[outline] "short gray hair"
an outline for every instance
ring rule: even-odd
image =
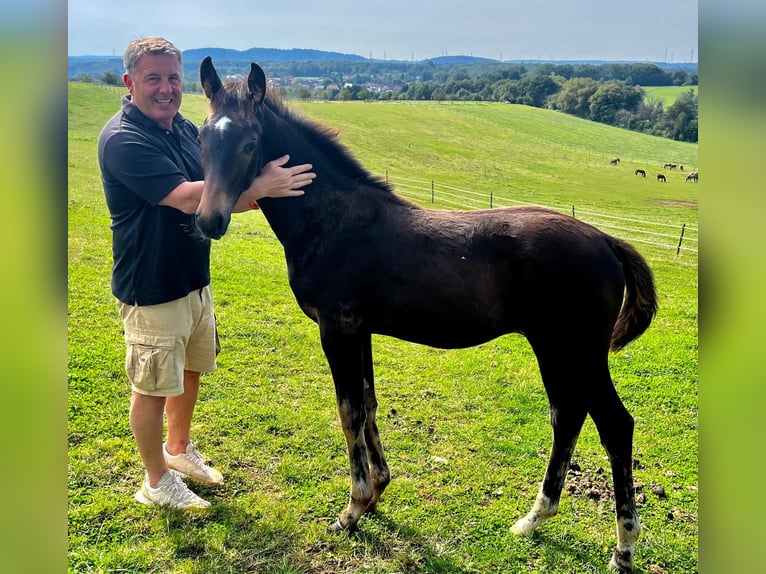
[[[183,70],[181,51],[171,42],[162,37],[155,36],[136,39],[130,42],[123,56],[123,62],[126,73],[132,77],[134,73],[139,60],[144,54],[161,55],[171,55],[176,57]]]

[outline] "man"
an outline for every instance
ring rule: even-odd
[[[204,187],[201,156],[196,127],[179,113],[183,86],[181,52],[170,42],[160,36],[132,40],[124,55],[124,82],[130,93],[122,100],[122,109],[105,125],[99,137],[98,156],[113,235],[112,288],[123,323],[127,349],[126,370],[132,386],[130,424],[145,470],[144,482],[135,497],[140,503],[164,505],[182,509],[209,507],[209,503],[191,491],[180,478],[185,477],[213,487],[223,483],[221,472],[205,463],[190,435],[191,422],[199,391],[200,374],[216,369],[216,332],[210,284],[210,240],[197,238],[193,232],[194,216]],[[235,212],[257,207],[257,199],[268,196],[288,198],[303,195],[302,188],[314,179],[310,163],[286,168],[287,155],[268,163],[237,202]],[[167,440],[163,444],[163,413],[167,415]]]

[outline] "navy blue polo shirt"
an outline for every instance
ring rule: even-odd
[[[184,181],[198,181],[203,179],[201,152],[196,126],[178,113],[173,120],[173,131],[168,130],[146,116],[125,96],[122,101],[122,109],[107,122],[99,136],[98,157],[106,201],[111,217],[113,264],[111,285],[113,294],[122,302],[132,305],[153,305],[177,299],[210,283],[210,240],[193,236],[194,216],[168,206],[159,205],[160,201]]]

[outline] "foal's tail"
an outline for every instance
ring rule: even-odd
[[[625,278],[625,299],[612,334],[610,349],[614,351],[621,349],[629,343],[640,336],[650,325],[657,311],[657,298],[652,271],[645,260],[634,247],[622,240],[610,236],[610,246],[622,264]]]

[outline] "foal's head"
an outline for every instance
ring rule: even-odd
[[[205,186],[196,215],[198,229],[206,236],[217,239],[224,235],[229,224],[233,208],[241,194],[247,189],[262,165],[260,154],[261,146],[263,111],[261,104],[266,94],[266,79],[263,70],[253,62],[248,75],[244,80],[232,80],[222,83],[208,55],[201,63],[200,76],[204,93],[210,101],[210,111],[199,131],[202,150]]]

